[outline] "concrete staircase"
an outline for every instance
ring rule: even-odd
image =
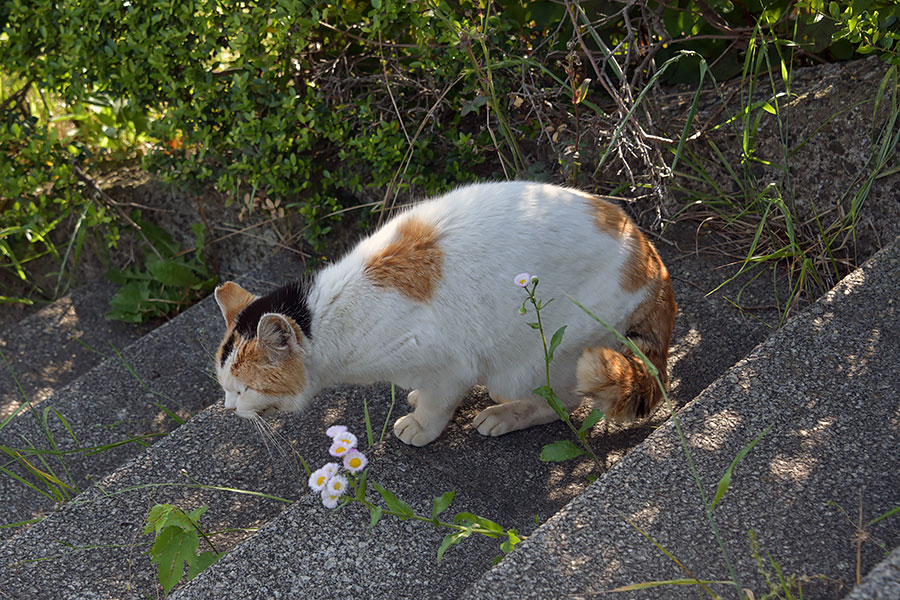
[[[82,493],[59,505],[9,477],[0,477],[0,525],[47,516],[29,527],[0,529],[8,538],[0,549],[0,598],[138,598],[163,596],[146,552],[152,540],[142,532],[150,506],[163,501],[188,509],[209,506],[202,522],[207,531],[230,530],[213,541],[230,554],[172,593],[172,598],[403,598],[582,597],[627,584],[689,577],[622,518],[624,514],[703,579],[728,579],[674,431],[663,410],[644,426],[620,427],[601,422],[593,433],[594,446],[608,469],[590,486],[586,461],[547,464],[537,461],[542,445],[568,436],[561,423],[487,440],[472,429],[471,418],[489,401],[476,389],[442,437],[427,448],[408,448],[388,434],[383,442],[366,449],[363,404],[367,404],[378,434],[389,413],[390,388],[336,387],[322,394],[311,412],[271,420],[276,439],[265,440],[251,425],[224,410],[208,364],[223,329],[218,308],[210,297],[51,395],[37,410],[53,407],[64,416],[76,439],[51,415],[47,426],[62,450],[109,445],[140,435],[141,443],[127,443],[93,454],[78,452],[64,456],[68,482]],[[747,530],[756,529],[761,555],[771,554],[786,574],[824,575],[830,579],[806,584],[804,598],[846,596],[856,576],[855,516],[861,499],[866,522],[900,504],[900,470],[896,466],[900,412],[895,371],[898,350],[897,277],[900,273],[900,241],[895,242],[816,304],[756,348],[771,332],[759,319],[745,319],[720,298],[703,295],[720,276],[696,261],[683,261],[663,246],[681,307],[671,359],[674,402],[688,406],[678,414],[708,496],[736,453],[771,423],[773,428],[735,470],[732,486],[713,513],[741,585],[760,597],[767,590],[747,549]],[[446,516],[466,510],[515,529],[530,538],[492,569],[492,558],[500,553],[498,540],[470,538],[448,550],[439,566],[434,559],[444,532],[425,524],[385,517],[370,533],[368,513],[353,504],[335,513],[309,493],[297,453],[314,468],[328,460],[325,429],[336,422],[350,426],[370,458],[370,478],[391,490],[421,514],[430,515],[432,499],[451,489],[457,494]],[[22,438],[39,447],[43,433],[33,414],[21,414],[0,430],[0,446],[22,446]],[[270,263],[244,280],[247,287],[260,292],[296,275],[299,265]],[[889,551],[900,544],[900,514],[869,526],[866,533]],[[653,598],[697,596],[698,588],[670,586],[623,594]],[[861,575],[865,575],[886,553],[868,540],[861,545]],[[407,411],[400,393],[391,420]],[[713,591],[734,598],[734,588],[718,585]]]

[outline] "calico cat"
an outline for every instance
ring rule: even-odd
[[[484,409],[473,422],[480,434],[495,436],[558,419],[556,413],[532,391],[544,382],[544,360],[540,339],[518,312],[526,294],[513,280],[521,271],[539,275],[539,297],[557,299],[541,312],[547,330],[569,325],[551,367],[551,383],[567,410],[573,410],[587,397],[612,420],[623,421],[651,415],[662,395],[643,363],[564,295],[574,297],[636,343],[666,380],[666,360],[677,307],[667,271],[654,248],[620,208],[599,198],[572,189],[527,182],[472,184],[408,209],[358,244],[347,256],[310,277],[259,298],[230,281],[216,289],[215,296],[226,322],[226,334],[216,356],[216,373],[225,392],[225,406],[248,418],[269,410],[302,411],[322,388],[331,384],[389,381],[408,389],[413,412],[396,420],[393,433],[408,445],[424,446],[439,436],[467,391],[476,384],[484,384],[497,404]]]

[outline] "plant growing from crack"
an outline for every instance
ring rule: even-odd
[[[226,553],[217,551],[208,534],[200,527],[200,518],[207,511],[207,506],[202,506],[188,513],[176,506],[169,504],[157,504],[150,510],[144,534],[155,533],[155,540],[149,552],[152,562],[157,564],[160,583],[167,594],[183,579],[186,565],[188,566],[187,579],[191,580]],[[200,538],[212,549],[198,554]]]
[[[603,466],[587,441],[587,434],[595,424],[604,418],[604,413],[594,408],[580,426],[576,427],[567,411],[552,388],[550,378],[550,366],[554,358],[554,353],[561,343],[567,326],[563,325],[554,332],[548,344],[541,313],[553,300],[542,301],[536,295],[539,277],[522,272],[514,280],[515,284],[524,289],[526,296],[518,310],[521,315],[527,315],[526,303],[531,305],[535,311],[536,321],[527,323],[529,327],[539,332],[543,348],[545,373],[545,384],[533,390],[535,394],[543,398],[559,417],[571,429],[577,444],[567,439],[545,445],[541,452],[541,460],[548,462],[556,462],[568,460],[585,454],[590,456],[599,470]]]
[[[474,534],[503,539],[500,548],[503,554],[495,558],[495,563],[512,550],[522,539],[516,529],[506,529],[493,521],[468,512],[457,513],[451,522],[438,518],[450,507],[456,491],[448,491],[433,500],[430,516],[417,514],[410,505],[400,499],[391,491],[368,479],[369,470],[367,457],[356,448],[357,438],[343,426],[332,426],[325,433],[333,440],[328,451],[333,457],[341,459],[342,463],[330,462],[310,474],[308,482],[310,489],[321,494],[323,506],[338,509],[355,502],[364,505],[370,513],[370,530],[376,526],[385,514],[404,520],[420,521],[437,527],[451,530],[443,539],[437,551],[438,565],[449,548]],[[384,502],[383,506],[369,499],[366,494],[369,487],[373,488]]]

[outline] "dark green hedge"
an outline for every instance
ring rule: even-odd
[[[5,268],[12,266],[19,214],[44,215],[43,227],[55,222],[61,209],[85,202],[73,165],[88,170],[96,160],[140,154],[146,166],[181,184],[214,189],[243,203],[272,197],[308,216],[307,239],[316,243],[323,232],[322,216],[354,204],[413,188],[418,196],[477,178],[521,176],[555,178],[590,186],[566,161],[589,161],[598,141],[580,145],[578,124],[587,118],[612,119],[625,113],[599,84],[586,48],[620,92],[630,84],[634,96],[657,65],[687,48],[706,58],[718,80],[739,72],[748,40],[756,35],[790,42],[800,57],[816,55],[827,60],[876,51],[896,61],[898,5],[886,0],[821,1],[691,0],[621,2],[597,1],[354,0],[335,2],[311,0],[7,0],[0,9],[0,161],[0,253],[7,244]],[[665,73],[670,80],[690,80],[699,72],[687,59]],[[64,132],[59,118],[76,123],[74,131]],[[552,130],[552,124],[575,122],[576,127]],[[616,82],[614,63],[627,74]],[[603,48],[615,54],[604,61]]]

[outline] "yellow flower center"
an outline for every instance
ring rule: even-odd
[[[349,462],[351,468],[358,468],[361,464],[361,460],[357,457],[353,457]]]

